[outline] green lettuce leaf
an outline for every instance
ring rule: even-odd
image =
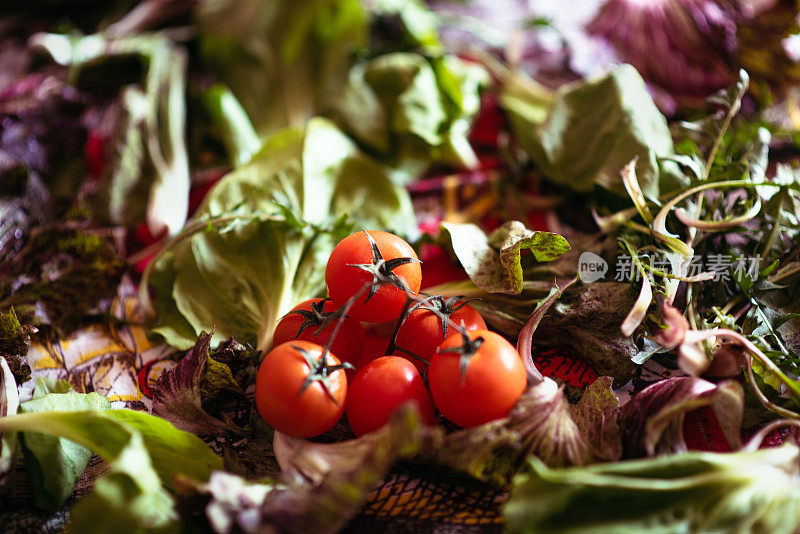
[[[211,191],[185,235],[156,262],[152,281],[157,295],[154,305],[159,323],[155,329],[169,343],[185,350],[193,346],[200,332],[214,330],[213,345],[231,337],[262,349],[269,347],[276,322],[298,302],[318,294],[324,290],[324,266],[332,249],[341,237],[357,228],[386,228],[402,235],[413,230],[413,214],[407,192],[393,184],[384,168],[365,155],[327,119],[315,118],[308,123],[305,131],[290,129],[273,136],[253,160],[224,177]]]
[[[25,431],[20,435],[27,467],[34,493],[34,500],[37,506],[52,511],[58,510],[71,493],[78,479],[87,467],[92,454],[88,449],[65,438],[32,431]],[[52,383],[38,381],[33,400],[22,403],[19,408],[19,414],[36,414],[54,411],[69,412],[102,411],[109,410],[111,406],[106,398],[96,393],[82,394],[72,391],[57,393],[49,393]],[[57,390],[64,391],[60,383]]]
[[[479,89],[487,82],[486,72],[481,68],[452,56],[439,56],[429,59],[415,53],[395,52],[381,55],[356,65],[350,71],[347,83],[336,97],[331,99],[329,114],[339,125],[368,151],[377,154],[380,159],[398,170],[396,180],[406,181],[419,175],[432,163],[442,163],[460,167],[475,167],[477,159],[467,139],[470,126],[480,107]]]
[[[115,531],[158,532],[176,532],[180,531],[176,523],[177,515],[174,509],[174,499],[161,484],[141,435],[137,433],[131,433],[128,441],[113,458],[108,459],[109,469],[107,473],[96,481],[92,493],[82,498],[72,510],[70,526],[71,531],[100,534]]]
[[[797,445],[786,443],[782,447],[732,453],[691,452],[649,459],[552,470],[535,458],[529,459],[528,470],[514,479],[509,500],[504,509],[509,532],[613,533],[646,531],[656,533],[687,532],[727,532],[742,529],[753,532],[794,533],[800,521],[800,487],[797,483],[800,454]]]
[[[448,233],[453,250],[473,283],[479,288],[490,293],[500,293],[519,294],[523,288],[523,271],[521,251],[528,250],[537,262],[550,262],[571,249],[566,239],[555,233],[528,230],[523,223],[516,221],[508,221],[488,236],[476,225],[468,224],[443,223],[442,227]]]
[[[72,399],[78,394],[71,392],[66,394],[51,394],[29,402],[53,404],[54,410],[27,413],[0,419],[0,430],[22,432],[27,435],[37,433],[69,441],[102,457],[110,466],[109,472],[96,482],[94,493],[80,501],[74,511],[73,529],[80,532],[102,533],[113,527],[128,531],[135,528],[143,530],[174,527],[177,516],[171,492],[175,492],[182,477],[200,481],[207,480],[212,471],[222,469],[222,460],[201,440],[192,434],[179,430],[163,419],[145,413],[128,410],[88,411],[60,411],[63,404],[50,399],[68,396]],[[92,398],[98,397],[107,404],[107,400],[93,393]]]
[[[193,13],[195,25],[199,33],[199,50],[204,66],[213,72],[217,81],[226,85],[241,104],[260,138],[264,140],[276,132],[288,126],[300,127],[319,112],[325,99],[343,83],[357,50],[365,44],[368,28],[366,11],[359,0],[319,0],[306,5],[284,0],[268,3],[245,0],[214,0],[200,3]]]
[[[512,128],[527,152],[550,180],[578,192],[589,192],[597,186],[621,196],[627,196],[620,177],[621,168],[638,156],[637,174],[644,195],[656,197],[661,193],[676,189],[680,184],[678,170],[658,158],[674,155],[673,141],[666,120],[656,107],[637,71],[629,65],[622,65],[601,78],[566,86],[558,90],[544,122],[539,125],[539,115],[518,113],[519,104],[508,108],[511,118]]]

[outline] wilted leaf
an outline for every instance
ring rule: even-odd
[[[613,378],[615,387],[620,387],[631,379],[636,368],[630,359],[639,352],[634,342],[621,333],[620,326],[634,302],[635,297],[630,284],[615,282],[596,282],[589,284],[573,285],[566,289],[560,299],[555,303],[539,325],[534,342],[536,346],[568,348],[576,355]]]
[[[541,262],[552,261],[569,250],[570,246],[562,236],[548,232],[528,230],[520,221],[509,221],[488,236],[475,224],[466,224],[443,223],[442,226],[448,233],[453,250],[473,283],[479,288],[490,293],[502,293],[517,294],[522,291],[523,283],[522,250],[530,251],[535,260]]]
[[[380,430],[350,441],[328,444],[310,442],[276,434],[275,448],[284,470],[283,482],[253,484],[224,473],[213,473],[209,483],[197,487],[199,493],[210,495],[211,499],[205,510],[207,518],[215,532],[222,533],[237,528],[247,532],[265,531],[333,533],[339,530],[345,522],[355,514],[368,494],[386,475],[392,464],[401,459],[410,457],[427,447],[436,445],[437,432],[422,425],[415,409],[406,409],[397,413],[389,423]]]

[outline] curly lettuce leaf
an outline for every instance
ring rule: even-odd
[[[504,512],[509,532],[612,533],[642,531],[662,533],[675,532],[725,532],[742,528],[755,532],[793,533],[800,522],[800,487],[797,483],[800,451],[796,445],[786,443],[782,447],[732,453],[691,452],[649,459],[557,469],[551,469],[535,458],[528,459],[528,471],[515,477]]]
[[[158,314],[158,324],[154,330],[174,346],[184,349],[192,347],[201,332],[214,330],[213,345],[231,337],[261,349],[269,347],[276,322],[298,302],[324,291],[324,266],[332,249],[341,237],[357,228],[387,228],[403,235],[413,231],[413,214],[407,192],[393,184],[385,168],[362,153],[351,140],[326,119],[316,118],[309,121],[305,131],[290,129],[273,136],[250,162],[227,175],[210,192],[186,234],[156,262],[152,282],[157,295],[153,306]]]
[[[571,249],[570,245],[562,236],[550,232],[529,230],[520,221],[509,221],[487,236],[476,224],[443,223],[442,226],[449,236],[453,250],[470,279],[477,287],[490,293],[520,294],[523,289],[523,269],[521,251],[528,250],[537,262],[546,262],[554,260]]]

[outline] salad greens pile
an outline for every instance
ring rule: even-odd
[[[650,94],[655,70],[623,64],[603,74],[551,89],[497,58],[497,51],[445,46],[438,35],[444,21],[419,0],[319,0],[308,5],[242,0],[147,0],[140,2],[87,3],[92,9],[32,17],[30,28],[15,18],[0,26],[0,58],[15,57],[0,77],[0,493],[15,490],[18,476],[29,480],[35,506],[52,513],[69,509],[70,530],[83,531],[336,532],[345,526],[398,461],[422,474],[435,469],[510,493],[502,511],[511,532],[656,530],[793,532],[800,526],[798,445],[789,439],[779,447],[759,449],[769,432],[800,421],[800,185],[798,128],[765,98],[765,85],[753,88],[745,69],[725,88],[675,115],[665,115]],[[413,409],[403,409],[381,430],[356,438],[344,422],[316,441],[291,438],[268,427],[254,409],[253,390],[260,358],[270,349],[276,324],[298,301],[325,295],[324,267],[336,242],[358,229],[390,230],[414,243],[441,248],[466,277],[425,289],[433,294],[470,299],[490,327],[518,343],[529,385],[509,416],[473,428],[427,427]],[[180,359],[154,383],[152,413],[113,408],[98,392],[78,393],[66,382],[38,377],[25,358],[32,344],[68,335],[90,324],[113,324],[111,301],[134,278],[151,336],[175,348]],[[497,221],[444,221],[437,236],[420,236],[408,186],[438,171],[481,170],[496,155],[504,174]],[[541,375],[534,362],[538,352],[553,346],[586,361],[600,377],[579,388]],[[733,452],[689,452],[683,423],[703,408]],[[767,84],[762,65],[791,61],[773,46],[759,62],[750,48],[754,22],[739,18],[728,26],[742,42],[740,62]],[[555,215],[549,232],[531,230],[517,213],[533,190],[549,201]],[[496,101],[497,140],[489,148],[475,143],[470,130],[480,126]],[[74,498],[94,454],[107,466],[87,495]],[[672,375],[646,384],[659,365]],[[797,64],[786,66],[786,80],[795,80]],[[131,267],[152,255],[140,273]],[[743,446],[743,429],[756,434]]]

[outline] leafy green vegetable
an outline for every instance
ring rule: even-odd
[[[163,487],[146,448],[139,433],[131,433],[127,442],[113,458],[108,459],[109,471],[95,482],[93,493],[82,498],[72,511],[70,527],[73,531],[99,534],[117,530],[151,532],[179,531],[176,521],[177,515],[174,509],[174,499]]]
[[[245,111],[230,89],[221,84],[216,84],[205,92],[203,100],[205,108],[222,131],[222,135],[231,163],[236,166],[248,163],[261,147],[261,142]]]
[[[154,390],[152,413],[169,421],[178,428],[200,436],[217,435],[225,431],[241,432],[227,414],[220,414],[222,419],[212,416],[205,408],[219,393],[232,392],[239,393],[243,400],[245,388],[254,383],[256,355],[231,339],[220,345],[216,357],[227,355],[232,366],[238,360],[249,368],[246,372],[248,378],[247,383],[240,385],[234,377],[230,366],[215,359],[210,352],[211,334],[201,333],[196,343],[179,362],[176,368],[165,371],[157,380]]]
[[[37,506],[52,511],[58,510],[71,493],[76,482],[87,467],[92,454],[88,449],[67,439],[52,435],[30,431],[25,431],[20,435],[27,467],[34,493],[34,500]],[[37,386],[32,400],[22,403],[19,408],[19,414],[39,414],[53,411],[68,412],[104,411],[110,409],[110,403],[106,398],[96,393],[82,394],[71,391],[60,393],[47,393],[48,384],[37,381]]]
[[[370,50],[382,51],[382,47],[391,50],[404,50],[408,48],[420,48],[427,53],[435,55],[442,52],[443,47],[439,40],[438,29],[439,21],[437,15],[433,12],[420,0],[377,0],[368,6],[373,30],[371,34]],[[402,32],[398,31],[397,25],[401,26]]]
[[[477,159],[467,139],[470,124],[480,107],[479,89],[486,82],[486,73],[476,65],[467,63],[453,56],[441,56],[431,60],[414,53],[397,52],[382,55],[355,66],[350,71],[347,83],[337,97],[331,100],[330,114],[337,123],[369,152],[378,154],[379,158],[399,170],[398,179],[404,181],[415,178],[431,164],[438,162],[456,166],[475,167]]]
[[[650,459],[551,470],[535,458],[529,459],[529,470],[515,478],[509,500],[504,509],[509,532],[594,532],[602,533],[640,531],[657,532],[723,532],[742,528],[757,532],[792,533],[800,522],[800,488],[797,483],[800,452],[795,444],[786,444],[781,447],[725,454],[719,453],[693,452]]]
[[[13,307],[6,314],[0,313],[0,357],[4,358],[18,385],[26,382],[30,377],[31,370],[26,361],[26,356],[30,347],[30,334],[37,332],[34,327],[20,324]]]
[[[520,221],[509,221],[488,236],[475,224],[463,224],[443,223],[442,228],[448,232],[453,250],[472,281],[478,288],[491,293],[519,294],[523,288],[523,272],[521,250],[529,250],[537,262],[547,262],[555,259],[570,250],[570,245],[562,236],[549,232],[528,230]]]
[[[120,455],[134,435],[139,435],[163,484],[169,488],[174,488],[174,477],[179,474],[205,481],[211,471],[221,467],[221,460],[196,436],[179,430],[163,419],[144,413],[123,409],[99,412],[93,411],[67,411],[49,410],[10,417],[0,421],[0,428],[28,432],[37,432],[66,439],[83,446],[110,462]],[[47,406],[59,407],[59,400],[47,400]],[[70,399],[79,394],[67,393]],[[57,394],[51,394],[41,399],[47,399]],[[90,395],[98,397],[108,401],[96,394]]]
[[[217,80],[229,87],[244,109],[262,141],[287,126],[302,127],[311,117],[318,115],[326,98],[342,84],[353,61],[353,53],[365,43],[367,32],[367,16],[359,0],[319,0],[307,5],[283,0],[267,4],[245,0],[218,0],[200,3],[194,13],[195,26],[199,32],[199,45],[202,62],[215,76]]]
[[[119,92],[118,104],[107,112],[105,128],[111,123],[105,156],[104,175],[100,192],[96,195],[95,209],[113,224],[126,225],[145,219],[154,236],[166,231],[175,235],[182,227],[188,214],[189,168],[184,132],[186,123],[185,100],[186,53],[163,34],[146,34],[109,40],[103,33],[78,38],[55,34],[39,34],[34,41],[45,48],[58,63],[70,66],[76,86],[91,92]]]
[[[0,430],[24,432],[26,436],[36,433],[67,440],[100,456],[110,464],[110,471],[97,481],[92,495],[81,500],[74,511],[74,528],[87,532],[107,532],[110,527],[164,528],[172,525],[177,517],[169,491],[175,491],[178,475],[200,481],[207,480],[211,472],[222,468],[222,461],[196,436],[179,430],[163,419],[144,413],[127,410],[89,411],[70,411],[48,410],[0,419]],[[50,394],[29,403],[45,403],[46,407],[61,408],[65,405],[57,400],[66,396],[73,400],[78,394],[71,392],[66,394]],[[107,405],[107,400],[93,393],[90,398],[96,397]]]
[[[13,307],[20,323],[40,327],[51,327],[62,333],[69,333],[108,309],[109,299],[115,295],[125,266],[119,257],[111,239],[96,232],[72,228],[64,224],[54,227],[44,228],[29,239],[24,250],[17,254],[0,277],[0,310]]]
[[[618,195],[626,195],[619,173],[621,169],[636,156],[639,160],[638,169],[641,188],[645,195],[656,197],[662,192],[672,191],[680,185],[678,170],[658,160],[674,154],[672,138],[665,119],[657,109],[637,71],[629,65],[622,65],[603,77],[560,88],[556,93],[546,119],[540,126],[535,121],[539,117],[517,113],[519,106],[508,108],[513,128],[522,145],[546,176],[554,182],[579,192],[590,192],[596,185]]]
[[[172,345],[186,349],[194,345],[199,333],[214,328],[213,344],[231,337],[262,349],[269,347],[276,322],[298,302],[320,293],[324,287],[324,266],[335,243],[353,228],[387,228],[403,235],[410,231],[413,218],[407,193],[392,183],[385,169],[359,151],[351,141],[326,119],[316,118],[309,122],[304,132],[291,129],[272,137],[253,160],[223,178],[208,195],[197,218],[156,263],[153,283],[157,296],[155,307],[159,317],[157,331]]]

